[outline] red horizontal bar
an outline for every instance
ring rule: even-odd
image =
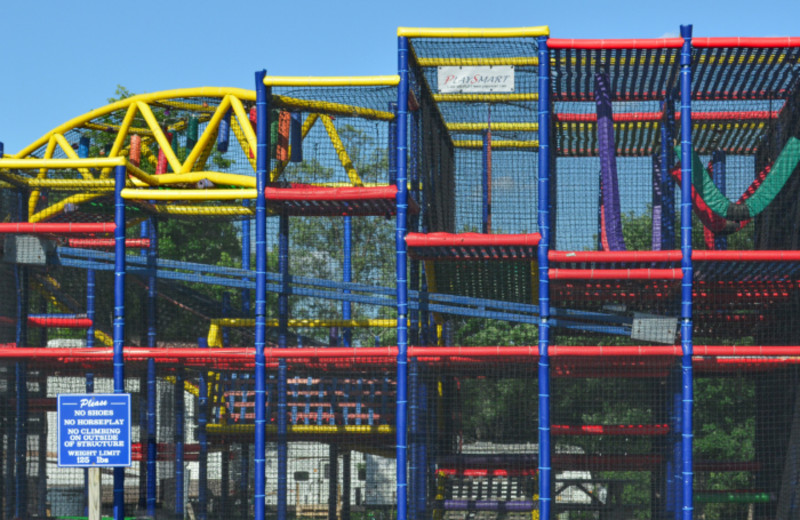
[[[643,269],[565,269],[555,268],[549,270],[549,279],[554,280],[662,280],[679,280],[683,278],[683,273],[681,269],[651,269],[647,268]]]
[[[669,424],[655,424],[653,425],[551,425],[551,429],[552,435],[572,436],[585,435],[633,436],[656,436],[665,435],[670,432]]]
[[[280,201],[335,201],[358,200],[387,199],[395,199],[398,187],[392,185],[375,187],[342,187],[338,188],[316,187],[309,187],[305,185],[294,185],[288,188],[265,187],[265,195],[267,200]]]
[[[778,118],[779,111],[720,111],[718,112],[692,112],[691,117],[692,121],[715,121],[738,120],[766,120]],[[614,122],[658,122],[662,120],[663,116],[662,112],[615,112],[612,117]],[[557,122],[578,122],[591,123],[597,121],[597,113],[556,113],[555,118]],[[675,115],[676,120],[680,120],[680,112],[676,112]]]
[[[88,318],[68,318],[58,317],[36,316],[28,316],[27,321],[28,325],[37,327],[68,328],[88,328],[92,326],[92,320]]]
[[[67,242],[68,247],[83,248],[98,247],[107,248],[111,248],[115,247],[115,239],[111,238],[70,238]],[[150,247],[150,239],[125,239],[125,248],[146,248]]]
[[[59,233],[63,234],[72,233],[108,233],[113,232],[115,228],[115,224],[111,222],[99,223],[21,223],[0,223],[0,233]]]
[[[800,356],[800,346],[795,345],[775,346],[732,346],[696,345],[692,348],[694,356]]]
[[[175,445],[166,443],[157,443],[156,447],[158,451],[175,454]],[[196,453],[200,451],[200,444],[194,443],[195,444],[189,443],[184,444],[184,453]],[[140,443],[131,443],[132,453],[141,453],[147,451],[147,445]]]
[[[419,347],[409,346],[408,356],[433,362],[458,361],[466,363],[479,363],[488,358],[538,358],[538,346],[436,347]],[[308,359],[352,360],[367,363],[388,362],[393,363],[397,353],[397,347],[380,347],[358,348],[332,347],[328,348],[297,348],[285,349],[271,348],[265,349],[265,358],[272,360],[283,358]],[[124,347],[123,352],[125,360],[144,360],[149,358],[171,361],[191,359],[219,360],[252,362],[255,356],[255,348],[230,348],[218,349],[196,348],[164,348]],[[608,357],[673,357],[682,355],[681,345],[596,346],[551,345],[548,350],[550,356],[599,358]],[[12,343],[0,346],[0,359],[47,359],[81,361],[110,361],[113,357],[113,349],[109,347],[85,348],[52,348],[14,347]],[[783,357],[800,356],[800,345],[762,346],[694,345],[694,356],[730,356],[747,357],[754,356]],[[748,363],[754,360],[743,360]]]
[[[692,260],[697,261],[737,261],[741,262],[764,261],[800,261],[800,251],[774,250],[750,251],[722,250],[697,250],[692,252]]]
[[[667,251],[550,251],[548,255],[549,260],[553,262],[571,263],[588,262],[627,262],[631,263],[646,262],[661,262],[680,261],[682,257],[681,251],[677,250]],[[695,250],[692,254],[692,260],[697,262],[710,261],[738,261],[743,262],[768,261],[800,261],[800,250],[772,250],[750,251],[726,250]]]
[[[681,48],[683,44],[683,38],[637,39],[574,39],[552,38],[547,41],[548,48],[553,49],[585,49],[589,50],[610,49],[649,49],[672,48]]]
[[[447,468],[438,468],[436,473],[442,473],[448,476],[479,477],[508,477],[535,476],[539,471],[535,468],[514,468],[502,469],[498,468],[488,469],[471,468],[469,469]]]
[[[471,233],[438,233],[409,233],[406,237],[406,242],[409,247],[433,247],[462,246],[469,247],[492,246],[538,246],[542,236],[538,233],[528,234],[493,234]]]
[[[666,250],[664,251],[549,251],[548,256],[549,260],[553,262],[567,262],[571,263],[584,262],[657,262],[680,261],[682,257],[681,250]]]
[[[800,47],[800,38],[796,37],[702,37],[702,38],[692,38],[692,46],[696,48],[740,47],[755,48],[797,47]]]
[[[604,357],[609,356],[682,356],[682,349],[680,345],[650,345],[628,346],[592,346],[550,345],[548,351],[550,356]]]

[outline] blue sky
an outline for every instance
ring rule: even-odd
[[[62,2],[29,0],[6,2],[2,11],[3,29],[0,33],[3,73],[0,82],[0,141],[4,141],[6,153],[14,153],[55,126],[106,103],[119,84],[136,93],[200,86],[227,86],[253,88],[253,72],[264,68],[275,75],[358,75],[391,74],[396,72],[396,27],[401,26],[447,27],[496,27],[549,25],[553,37],[586,38],[658,37],[677,34],[681,23],[693,23],[697,36],[800,36],[800,3],[796,0],[770,0],[768,9],[751,1],[706,2],[702,0],[658,2],[644,0],[544,2],[515,0],[467,1],[407,0],[403,2],[303,0],[276,2],[141,0],[137,2],[95,1]]]

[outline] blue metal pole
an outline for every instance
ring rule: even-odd
[[[409,494],[411,498],[410,502],[409,515],[409,520],[417,520],[417,502],[416,498],[420,492],[418,485],[418,464],[417,441],[418,398],[417,391],[419,382],[418,379],[418,365],[415,358],[409,358],[408,373],[408,396],[409,400],[408,419],[408,426],[410,434],[409,443],[409,467],[408,471],[411,476],[409,484]]]
[[[156,367],[155,360],[151,358],[147,360],[147,448],[146,471],[146,511],[148,516],[155,516],[157,484],[157,396]],[[156,345],[157,278],[156,274],[158,249],[157,220],[151,218],[147,222],[146,238],[150,240],[149,246],[145,251],[148,269],[152,274],[148,276],[147,293],[147,346],[153,349]]]
[[[87,317],[91,320],[92,324],[87,328],[86,345],[89,348],[94,347],[95,332],[96,302],[96,271],[93,269],[87,269]],[[94,381],[94,377],[93,373],[86,373],[86,389],[89,393],[93,392]]]
[[[550,520],[551,512],[551,450],[550,405],[549,335],[550,325],[549,264],[548,253],[550,245],[550,150],[549,146],[550,122],[550,101],[549,50],[547,44],[547,37],[538,37],[538,90],[539,94],[538,109],[539,144],[538,159],[538,227],[541,238],[537,253],[539,266],[539,304],[540,308],[538,382],[539,390],[539,418],[538,422],[539,438],[539,510],[541,520]]]
[[[28,416],[27,403],[28,396],[27,387],[27,363],[20,362],[15,364],[16,399],[15,436],[16,440],[15,453],[15,463],[16,469],[14,490],[15,518],[27,518],[27,511],[28,492],[27,485],[27,442],[28,438],[27,433]]]
[[[208,421],[208,381],[206,369],[201,368],[200,370],[198,383],[199,387],[198,400],[198,440],[199,444],[198,479],[198,507],[197,518],[200,520],[207,520],[208,480],[208,441],[206,428]],[[208,348],[207,339],[200,337],[198,343],[201,348]]]
[[[266,206],[265,191],[269,167],[269,121],[268,106],[270,93],[263,81],[267,71],[263,70],[255,73],[256,92],[257,138],[256,171],[257,188],[256,209],[256,282],[255,321],[255,400],[254,509],[255,520],[265,520],[265,476],[266,421],[265,414],[266,392],[265,340],[266,336],[266,261],[267,252],[266,235]]]
[[[220,500],[219,505],[220,511],[229,511],[230,482],[230,443],[225,443],[222,447],[220,469]],[[229,317],[231,307],[230,298],[230,293],[226,291],[222,295],[222,317]],[[214,383],[216,390],[217,399],[222,399],[224,392],[219,385],[230,385],[230,381],[233,375],[227,375],[225,378]],[[223,328],[223,348],[229,347],[229,339]],[[247,472],[241,482],[248,483]],[[243,462],[247,457],[240,457]]]
[[[722,150],[716,150],[712,153],[713,175],[713,179],[716,186],[722,193],[726,193],[726,153]],[[727,250],[727,236],[723,235],[715,236],[715,249],[720,250]]]
[[[148,517],[155,517],[157,482],[157,409],[157,391],[156,368],[155,359],[149,358],[147,362],[147,429],[146,433],[147,451],[146,480],[146,511]]]
[[[27,393],[27,362],[21,361],[15,364],[15,378],[16,402],[14,424],[14,434],[15,442],[13,456],[15,463],[13,494],[14,515],[17,519],[27,517],[27,463],[26,459],[27,449],[28,400]],[[15,340],[17,346],[27,346],[28,280],[26,267],[18,264],[14,266],[15,284],[15,292],[17,296],[16,314],[17,318]],[[22,199],[21,193],[18,199]]]
[[[344,217],[344,239],[343,262],[343,280],[346,284],[352,281],[352,217],[348,215]],[[342,301],[342,313],[343,319],[351,319],[352,315],[352,304],[349,300]],[[352,342],[352,329],[348,327],[343,329],[343,346],[350,347]],[[350,294],[350,289],[345,289],[343,294]]]
[[[174,476],[175,482],[175,501],[174,506],[176,515],[182,518],[185,510],[184,505],[185,500],[184,495],[185,477],[184,466],[185,455],[184,451],[185,437],[185,422],[184,383],[185,376],[183,367],[178,367],[175,372],[175,384],[173,390],[175,422],[174,442],[175,448]]]
[[[681,111],[681,242],[683,278],[682,283],[681,328],[682,356],[681,362],[682,398],[682,459],[681,463],[683,496],[682,513],[683,520],[691,520],[693,515],[693,457],[692,453],[693,439],[692,413],[693,409],[693,383],[692,360],[693,349],[692,300],[693,265],[691,260],[692,250],[691,236],[692,224],[691,182],[692,174],[692,150],[691,101],[692,25],[683,25],[680,30],[684,40],[680,61]]]
[[[397,365],[396,407],[396,444],[397,512],[397,520],[407,520],[407,407],[408,391],[407,387],[408,363],[407,349],[408,345],[408,298],[406,232],[408,208],[407,163],[407,125],[409,82],[409,43],[407,38],[400,36],[398,40],[398,64],[400,79],[396,119],[397,125],[397,176],[396,255],[397,319],[397,340],[398,344]]]
[[[287,383],[288,373],[286,359],[280,358],[278,365],[277,399],[277,520],[287,520],[287,503],[288,483],[287,479],[288,467],[288,455],[287,434],[288,430],[287,405]],[[278,239],[279,257],[279,272],[281,276],[281,290],[278,297],[278,348],[287,348],[289,309],[288,305],[289,285],[289,216],[284,212],[279,216],[279,235]]]
[[[96,315],[96,271],[93,269],[87,269],[87,318],[91,320],[91,326],[87,329],[86,340],[86,348],[94,348],[95,330],[94,326]],[[84,474],[84,487],[86,491],[84,495],[84,513],[88,515],[89,475],[89,471],[87,467],[83,472]],[[87,393],[94,393],[94,372],[87,372],[85,376],[85,388]],[[88,138],[85,146],[83,136],[80,141],[79,152],[79,157],[83,158],[88,157]]]
[[[125,166],[116,166],[115,171],[115,190],[114,194],[115,206],[115,229],[114,233],[115,245],[114,302],[113,347],[113,385],[114,393],[124,393],[124,365],[123,352],[125,328],[125,281],[126,275],[125,252],[125,233],[126,229],[125,212],[125,202],[120,193],[125,185],[127,174]],[[124,520],[124,467],[114,467],[113,472],[113,520]]]

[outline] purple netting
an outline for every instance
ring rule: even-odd
[[[595,99],[597,107],[597,119],[598,149],[601,166],[601,200],[604,219],[602,234],[604,235],[603,248],[613,251],[626,250],[625,243],[622,232],[619,191],[618,184],[613,120],[608,80],[607,74],[595,73]]]

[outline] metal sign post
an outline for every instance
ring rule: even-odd
[[[89,520],[100,520],[101,489],[100,468],[105,467],[126,467],[131,465],[132,454],[131,437],[131,401],[130,394],[116,393],[118,394],[68,394],[58,395],[58,467],[80,467],[89,468]]]

